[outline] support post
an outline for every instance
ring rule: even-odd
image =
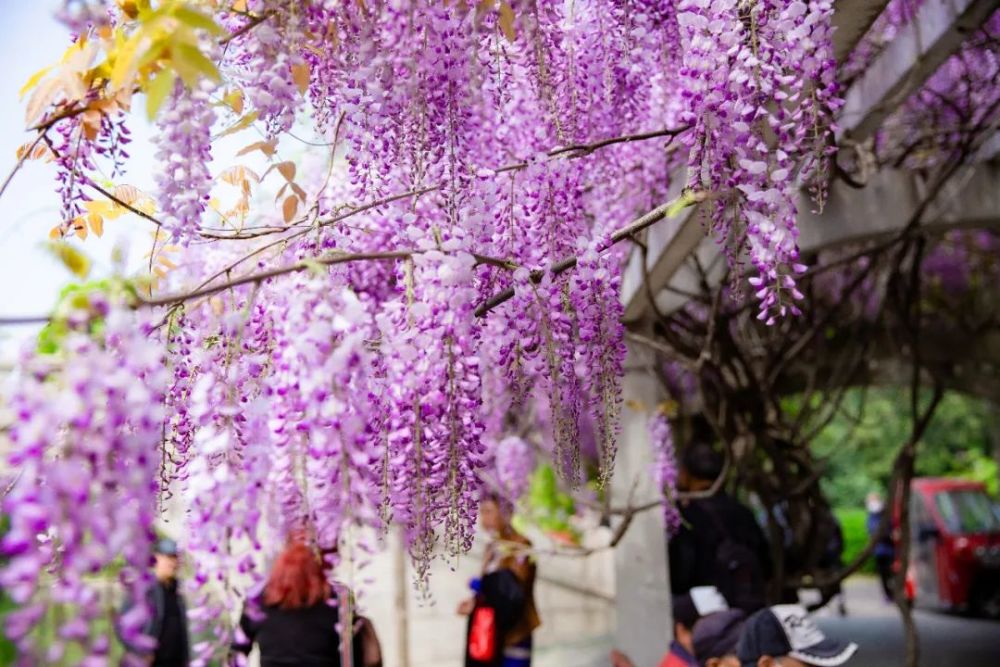
[[[671,612],[666,543],[663,513],[656,508],[636,514],[615,550],[616,598],[616,648],[625,652],[636,665],[657,665],[667,649],[673,626]],[[662,391],[653,375],[647,369],[655,361],[647,351],[630,346],[624,385],[625,406],[622,417],[623,429],[611,486],[611,495],[615,506],[640,505],[659,496],[651,475],[653,455],[646,424],[651,411],[660,399]]]

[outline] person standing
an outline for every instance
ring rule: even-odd
[[[480,504],[480,524],[493,538],[486,550],[482,578],[471,583],[476,594],[460,603],[457,613],[470,617],[466,646],[466,666],[473,667],[488,665],[498,667],[530,667],[532,654],[532,632],[541,625],[534,599],[536,567],[530,554],[531,542],[515,530],[510,523],[511,508],[505,500],[495,495],[489,495]]]
[[[303,543],[297,541],[288,545],[277,559],[261,595],[247,602],[240,620],[240,628],[246,640],[234,644],[233,649],[248,654],[254,643],[259,646],[261,667],[349,667],[348,660],[356,667],[365,665],[360,635],[355,635],[349,655],[344,655],[339,632],[339,603],[325,576],[319,555]]]
[[[682,525],[679,532],[668,541],[671,592],[675,594],[683,594],[698,586],[716,586],[732,608],[740,609],[749,614],[766,605],[766,588],[772,572],[769,546],[751,511],[720,489],[714,494],[680,503]],[[678,489],[684,492],[707,493],[724,472],[724,460],[721,454],[708,442],[696,441],[684,450],[680,463]]]
[[[883,501],[878,492],[870,492],[866,499],[867,520],[866,525],[869,536],[876,541],[873,553],[876,567],[882,586],[885,602],[893,600],[893,567],[895,559],[895,548],[889,526],[881,533],[885,510]]]
[[[154,574],[156,581],[148,590],[146,602],[149,610],[149,618],[142,630],[142,635],[156,640],[155,648],[151,652],[121,638],[128,652],[152,667],[188,667],[190,660],[190,651],[185,600],[179,589],[178,573],[179,563],[179,550],[175,540],[165,538],[158,541],[154,548]],[[130,601],[125,608],[132,606]]]

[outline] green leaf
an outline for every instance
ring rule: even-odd
[[[224,29],[214,22],[212,18],[188,6],[184,5],[172,12],[177,19],[191,27],[204,30],[219,36],[223,36],[228,34]]]
[[[160,71],[147,87],[146,93],[147,97],[146,102],[146,106],[147,116],[150,121],[154,120],[166,97],[173,88],[176,77],[176,73],[170,69]]]

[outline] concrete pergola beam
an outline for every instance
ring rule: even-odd
[[[852,140],[860,140],[876,129],[883,119],[922,84],[957,49],[968,32],[980,26],[1000,4],[1000,0],[932,0],[924,4],[912,23],[907,26],[848,91],[840,123]],[[680,215],[651,227],[646,238],[647,262],[644,268],[641,253],[634,250],[622,277],[622,295],[625,322],[640,321],[651,306],[644,282],[647,276],[657,303],[662,312],[669,312],[684,304],[683,291],[690,291],[696,276],[686,261],[696,250],[704,266],[715,265],[720,252],[706,238],[700,218],[707,206],[685,209]],[[831,200],[822,216],[811,214],[814,205],[806,196],[799,197],[801,248],[806,251],[819,249],[827,237],[838,243],[859,239],[865,225],[869,236],[885,233],[909,220],[898,212],[915,210],[918,185],[912,178],[894,171],[873,177],[869,188],[859,191],[834,183]],[[835,3],[834,22],[838,29],[834,36],[834,49],[840,59],[846,56],[857,44],[887,3],[882,0],[841,0]],[[891,202],[913,204],[901,209],[889,208]],[[963,220],[975,220],[983,216],[957,216]],[[683,175],[677,174],[673,182],[683,183]]]
[[[834,4],[834,15],[832,21],[835,30],[833,39],[834,55],[838,62],[842,62],[858,43],[888,4],[888,0],[837,0]]]
[[[922,5],[914,19],[901,30],[870,67],[865,71],[848,91],[839,121],[840,131],[845,138],[860,141],[870,137],[892,111],[919,89],[947,58],[954,54],[970,33],[982,25],[1000,5],[1000,0],[932,0]]]
[[[874,174],[863,189],[855,189],[840,181],[832,185],[822,215],[814,212],[814,203],[804,194],[799,197],[800,249],[805,253],[873,240],[900,232],[913,220],[927,193],[927,185],[918,174],[902,170],[885,169]],[[665,241],[651,235],[648,244],[659,243],[661,262],[650,269],[650,283],[653,287],[657,307],[660,312],[669,313],[683,306],[689,300],[684,294],[699,291],[701,277],[688,259],[696,254],[711,286],[722,279],[727,264],[716,243],[702,233],[702,227],[691,214],[681,219],[668,220],[656,233],[670,236]],[[976,163],[947,183],[922,216],[922,228],[942,231],[961,228],[1000,228],[1000,161]],[[632,322],[641,318],[649,304],[642,280],[641,254],[637,252],[631,257],[623,278],[623,289],[633,289],[635,293],[625,312],[625,322]]]

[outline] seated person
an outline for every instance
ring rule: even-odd
[[[826,637],[809,617],[805,609],[799,605],[777,605],[759,611],[747,619],[737,651],[741,667],[837,667],[848,662],[858,649],[857,644]]]

